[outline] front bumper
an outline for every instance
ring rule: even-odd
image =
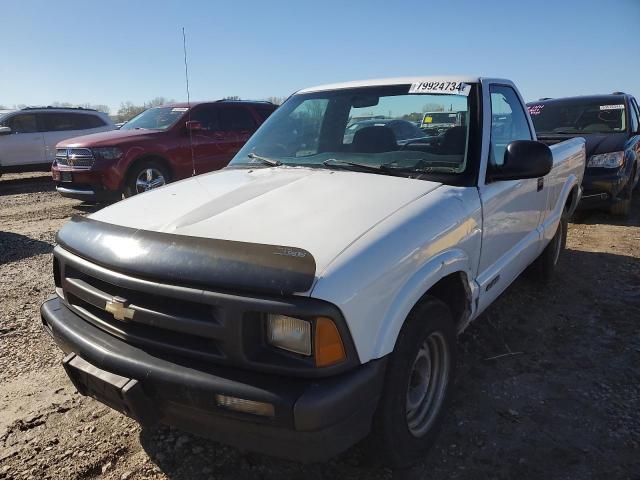
[[[83,169],[61,168],[54,164],[51,170],[54,183],[58,192],[64,197],[93,202],[99,202],[117,200],[121,193],[115,190],[110,190],[106,185],[105,177],[106,173],[100,169]]]
[[[620,195],[630,180],[629,175],[623,167],[616,169],[605,169],[601,168],[587,169],[582,183],[583,189],[583,195],[579,205],[579,209],[583,209],[596,208],[610,205],[619,201],[623,200]]]
[[[304,461],[322,461],[342,452],[369,434],[373,414],[377,406],[383,382],[386,359],[375,360],[342,374],[320,379],[291,378],[215,365],[181,357],[172,361],[154,356],[152,351],[135,347],[94,327],[73,312],[56,297],[45,302],[41,308],[43,324],[62,350],[70,354],[65,361],[68,372],[72,361],[79,365],[90,364],[87,370],[95,372],[91,380],[100,383],[99,377],[122,379],[122,402],[118,405],[105,393],[94,393],[101,388],[90,389],[93,396],[144,424],[161,423],[171,425],[232,445],[272,455]],[[220,394],[273,404],[274,417],[266,417],[229,411],[216,405],[215,394]],[[78,386],[78,376],[71,378]],[[133,384],[135,388],[127,390]]]

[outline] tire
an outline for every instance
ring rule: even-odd
[[[635,177],[635,171],[633,171],[629,181],[624,190],[622,194],[622,198],[617,202],[612,204],[609,208],[609,213],[612,215],[622,217],[628,217],[630,210],[633,192],[634,188],[633,181]]]
[[[440,300],[426,296],[414,308],[406,319],[387,364],[382,395],[373,420],[370,449],[375,458],[392,468],[403,468],[411,466],[424,457],[436,438],[442,423],[443,415],[452,390],[456,363],[456,333],[450,309]]]
[[[149,160],[145,160],[134,165],[128,173],[124,193],[125,197],[130,197],[139,193],[163,186],[171,181],[171,174],[167,167],[157,161]]]
[[[554,236],[535,262],[535,267],[538,278],[542,283],[548,283],[553,276],[562,252],[566,246],[568,223],[566,211],[563,213]]]

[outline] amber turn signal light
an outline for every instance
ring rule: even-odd
[[[317,317],[315,323],[315,362],[317,367],[326,367],[344,361],[346,358],[344,347],[339,333],[333,321],[326,317]]]

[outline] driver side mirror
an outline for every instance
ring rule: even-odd
[[[12,133],[12,129],[9,127],[4,126],[0,126],[0,135],[7,135]]]
[[[504,157],[504,161],[502,165],[489,165],[487,177],[490,181],[511,180],[537,178],[543,177],[549,173],[553,165],[553,157],[550,148],[542,142],[527,140],[517,140],[508,144],[505,150]]]
[[[186,125],[187,132],[191,132],[193,133],[198,132],[203,130],[203,128],[201,122],[192,120],[193,121],[189,121],[185,122],[185,127]]]

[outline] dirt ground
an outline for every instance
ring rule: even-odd
[[[567,248],[554,281],[542,287],[526,276],[519,280],[461,336],[455,397],[436,445],[418,468],[408,474],[414,478],[483,479],[640,479],[640,194],[636,195],[630,220],[620,221],[601,213],[584,214],[570,225]],[[39,304],[53,293],[51,257],[55,233],[72,214],[83,215],[95,209],[57,196],[46,174],[4,175],[0,180],[0,478],[33,479],[103,478],[108,479],[295,479],[391,478],[392,472],[372,465],[358,445],[329,463],[305,465],[246,452],[164,427],[143,430],[134,422],[91,399],[79,396],[65,376],[60,363],[62,355],[40,326]]]

